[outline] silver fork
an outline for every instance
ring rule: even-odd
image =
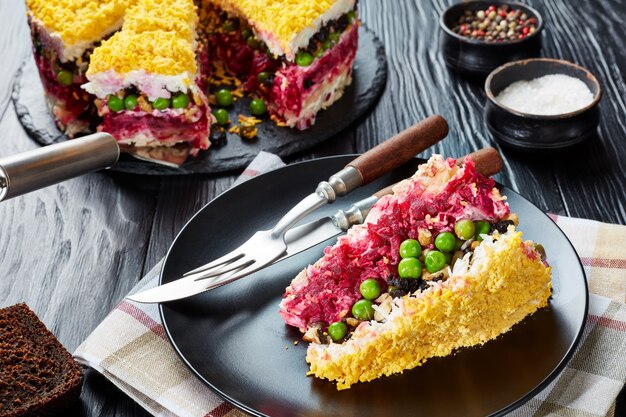
[[[447,122],[440,116],[431,116],[368,151],[354,160],[343,169],[318,185],[315,192],[306,197],[284,215],[272,229],[256,232],[250,239],[233,251],[215,260],[184,274],[182,278],[149,290],[127,297],[138,302],[161,302],[184,298],[204,291],[208,285],[205,280],[210,279],[211,288],[227,284],[262,268],[285,254],[287,247],[284,238],[286,232],[305,216],[351,191],[376,179],[406,162],[447,135],[448,129]]]

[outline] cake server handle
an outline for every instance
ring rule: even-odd
[[[97,133],[35,149],[15,155],[0,157],[0,201],[11,198],[73,178],[84,174],[109,167],[115,164],[119,157],[120,149],[115,139],[107,133]]]

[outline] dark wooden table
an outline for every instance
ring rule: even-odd
[[[93,173],[0,204],[0,308],[22,301],[27,302],[68,349],[72,352],[137,282],[164,255],[173,238],[194,212],[230,186],[239,172],[220,175],[173,177],[149,177]],[[514,189],[548,212],[609,222],[626,224],[626,47],[626,0],[594,2],[565,0],[531,1],[546,17],[543,56],[568,59],[587,67],[597,76],[605,91],[601,104],[602,119],[597,137],[577,149],[549,156],[527,156],[503,150],[505,169],[496,179]],[[289,163],[323,156],[364,151],[428,115],[440,113],[450,122],[450,136],[432,150],[448,155],[461,155],[486,145],[495,145],[483,121],[484,94],[480,83],[470,82],[446,70],[439,52],[438,16],[451,1],[391,1],[361,0],[360,5],[363,21],[378,34],[385,44],[390,71],[386,89],[377,106],[361,120],[328,142],[288,159]],[[20,126],[10,99],[13,77],[31,46],[23,1],[0,1],[0,156],[9,155],[37,147]],[[88,371],[80,405],[71,414],[97,416],[125,416],[148,414],[95,371]]]

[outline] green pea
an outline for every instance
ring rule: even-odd
[[[260,72],[257,77],[260,83],[264,83],[269,79],[270,75],[268,72],[262,71],[264,72]]]
[[[439,251],[433,250],[426,254],[424,262],[427,269],[431,274],[440,270],[444,267],[446,263],[446,259],[443,253]]]
[[[414,239],[405,239],[400,245],[399,249],[399,253],[402,258],[409,258],[407,257],[418,258],[421,254],[421,247],[418,241]]]
[[[443,252],[449,252],[454,250],[456,242],[455,236],[450,232],[443,232],[439,233],[435,239],[435,247]]]
[[[301,51],[297,53],[296,58],[296,64],[299,66],[305,67],[310,65],[313,61],[314,60],[313,56],[309,53],[305,51]]]
[[[456,236],[464,240],[468,240],[474,237],[475,231],[475,227],[474,223],[470,220],[459,220],[455,225],[454,229]]]
[[[164,110],[170,107],[170,99],[160,97],[156,99],[152,102],[152,104],[153,108],[159,110]]]
[[[250,103],[250,109],[253,115],[259,116],[264,114],[266,111],[266,106],[263,100],[261,99],[253,99]]]
[[[127,110],[131,110],[135,109],[138,105],[138,98],[136,94],[128,94],[124,99],[124,106]]]
[[[422,265],[418,259],[409,257],[402,259],[398,265],[398,273],[401,278],[409,278],[416,279],[421,277],[422,273]]]
[[[109,95],[107,99],[107,105],[108,107],[111,111],[118,112],[124,109],[124,103],[123,99],[120,98],[115,95]]]
[[[374,316],[374,312],[373,305],[372,301],[364,299],[361,299],[355,303],[352,307],[352,315],[356,318],[362,320],[372,320]]]
[[[475,239],[479,241],[482,241],[483,239],[481,235],[485,234],[489,234],[491,231],[491,225],[488,221],[480,220],[482,221],[477,221],[475,224]]]
[[[71,85],[73,80],[73,75],[70,71],[64,70],[62,70],[57,73],[56,78],[60,85],[68,86]]]
[[[213,112],[213,113],[216,119],[216,123],[221,126],[225,125],[229,123],[229,116],[228,112],[224,109],[218,109]]]
[[[332,42],[328,39],[327,39],[322,42],[322,47],[324,50],[325,51],[331,48],[332,46]]]
[[[333,32],[328,35],[328,39],[334,43],[337,43],[339,40],[341,36],[341,34],[337,32]]]
[[[363,281],[360,285],[359,289],[361,294],[364,298],[369,300],[373,300],[379,297],[381,293],[381,288],[379,283],[376,279],[370,278]]]
[[[252,31],[248,28],[243,28],[241,32],[243,38],[246,40],[252,35]]]
[[[221,89],[215,93],[216,100],[219,105],[223,107],[227,107],[231,105],[233,101],[233,98],[231,92],[227,89]]]
[[[251,36],[247,38],[246,42],[248,46],[252,49],[258,49],[260,46],[260,42],[255,37]]]
[[[182,108],[186,108],[189,104],[189,98],[187,94],[181,93],[176,95],[172,98],[172,107],[178,109]]]
[[[357,11],[353,10],[347,13],[348,20],[349,18],[350,23],[353,23],[355,21],[356,17],[356,12]]]
[[[325,51],[322,47],[321,47],[317,49],[314,54],[315,58],[319,58],[324,55]]]
[[[339,341],[344,338],[347,333],[347,326],[345,323],[341,322],[335,322],[328,326],[328,333],[332,340],[336,342]]]
[[[460,250],[460,249],[464,243],[465,242],[461,239],[457,237],[455,237],[455,245],[454,249],[455,251]]]

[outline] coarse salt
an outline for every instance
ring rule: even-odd
[[[550,74],[528,81],[518,81],[511,84],[497,95],[496,100],[503,105],[519,112],[536,115],[555,115],[567,113],[579,110],[589,105],[594,99],[593,94],[584,82],[577,78],[562,74]]]

